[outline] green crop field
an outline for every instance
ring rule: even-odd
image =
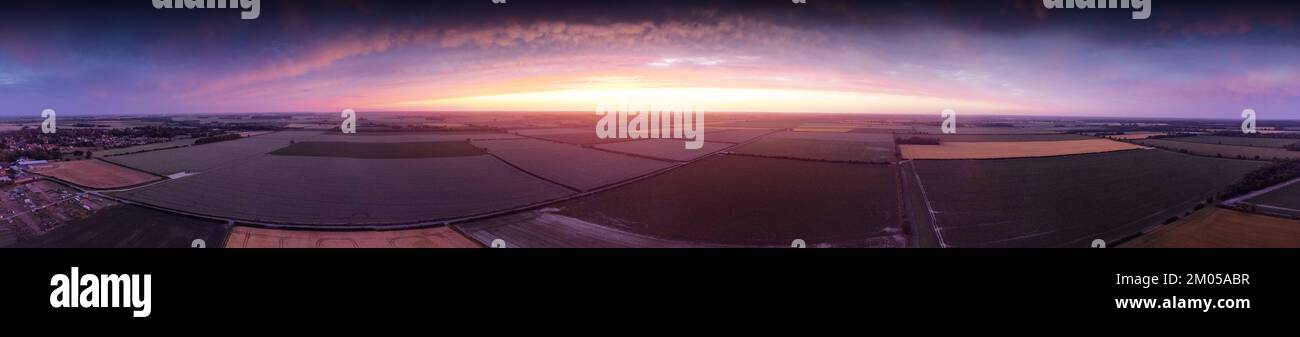
[[[370,159],[428,158],[469,156],[485,154],[485,151],[464,141],[443,141],[437,142],[370,143],[366,142],[298,142],[287,147],[272,151],[270,155],[293,156],[334,157]]]
[[[1247,137],[1209,136],[1195,136],[1193,137],[1185,137],[1163,138],[1165,140],[1209,144],[1257,147],[1282,148],[1288,145],[1296,144],[1300,139],[1267,138]]]
[[[1300,158],[1300,152],[1287,150],[1280,148],[1225,145],[1179,141],[1164,139],[1133,140],[1134,143],[1180,152],[1203,156],[1244,159],[1254,160],[1257,156],[1259,160],[1279,160]]]
[[[932,208],[925,212],[912,212],[913,217],[932,215],[943,245],[957,247],[1087,247],[1094,238],[1114,242],[1185,213],[1246,173],[1266,164],[1261,162],[1199,157],[1157,150],[1142,150],[1046,158],[995,160],[976,160],[914,161],[917,183],[906,186],[909,194],[922,193],[929,201],[909,204]]]
[[[702,160],[657,176],[588,197],[556,205],[562,215],[657,238],[693,242],[771,246],[788,246],[794,239],[803,239],[808,245],[857,246],[898,246],[901,242],[895,166],[821,162],[741,156],[719,156]]]

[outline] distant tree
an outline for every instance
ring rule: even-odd
[[[1224,200],[1242,195],[1300,177],[1300,160],[1293,159],[1291,160],[1280,161],[1273,164],[1248,173],[1236,182],[1224,188],[1218,198]]]
[[[195,140],[194,145],[199,145],[218,142],[238,139],[242,137],[234,132],[230,134],[225,134],[221,135],[202,138]]]

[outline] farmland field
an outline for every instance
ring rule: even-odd
[[[783,131],[770,134],[738,148],[734,152],[740,154],[767,157],[852,162],[882,163],[894,161],[894,138],[892,134],[872,133],[838,133]]]
[[[576,133],[554,134],[542,134],[531,136],[530,137],[563,143],[578,145],[589,145],[622,142],[630,141],[629,139],[609,138],[602,139],[597,136],[593,130],[588,132]]]
[[[1255,137],[1206,136],[1195,136],[1191,137],[1185,137],[1163,138],[1162,140],[1208,144],[1228,145],[1254,147],[1284,148],[1286,146],[1296,144],[1300,139],[1263,138]]]
[[[1214,157],[1219,156],[1226,158],[1254,159],[1257,157],[1261,160],[1279,160],[1300,158],[1300,152],[1287,150],[1281,148],[1257,147],[1211,144],[1179,141],[1164,139],[1144,139],[1132,141],[1139,144],[1156,147],[1173,151],[1186,151],[1191,154]]]
[[[69,161],[57,162],[31,169],[32,172],[48,176],[81,186],[96,189],[108,189],[132,186],[158,180],[160,177],[143,172],[134,170],[98,160],[79,160],[77,161]]]
[[[1251,198],[1244,201],[1248,203],[1254,204],[1263,211],[1267,212],[1300,217],[1300,183],[1292,183],[1287,185]]]
[[[764,138],[794,139],[809,140],[842,141],[867,143],[874,146],[889,147],[893,147],[893,135],[889,134],[875,133],[830,133],[808,132],[782,131],[767,136]]]
[[[680,139],[641,139],[630,141],[595,145],[596,148],[611,151],[659,159],[682,162],[694,160],[724,149],[733,145],[725,143],[704,142],[700,149],[684,149],[686,140]]]
[[[705,141],[713,142],[736,143],[742,143],[772,133],[771,130],[737,129],[705,129]]]
[[[18,235],[11,227],[7,226],[0,226],[0,247],[5,247],[13,244],[18,241]]]
[[[925,138],[937,138],[944,142],[1017,142],[1040,141],[1058,141],[1081,140],[1094,140],[1098,138],[1075,134],[952,134],[930,135],[919,135],[899,134],[898,137],[903,138],[911,136],[915,136]]]
[[[699,161],[657,176],[583,198],[567,201],[553,206],[559,209],[556,214],[625,231],[668,240],[700,243],[787,246],[795,239],[803,239],[810,246],[824,245],[845,246],[902,246],[895,169],[890,165],[867,165],[734,156],[718,156]]]
[[[1088,140],[1049,141],[993,142],[947,142],[940,145],[919,145],[905,144],[900,146],[902,157],[908,159],[987,159],[1043,157],[1108,152],[1137,149],[1142,148],[1135,145],[1103,139],[1090,139]]]
[[[616,142],[629,140],[625,139],[610,138],[602,139],[597,136],[594,128],[590,129],[568,128],[550,128],[548,129],[523,129],[511,130],[512,133],[528,137],[547,140],[557,142],[578,145],[589,145]]]
[[[849,132],[861,126],[856,124],[835,123],[819,122],[817,123],[805,123],[793,128],[793,131],[800,132]]]
[[[485,149],[490,153],[528,172],[569,187],[585,191],[590,190],[670,167],[672,163],[613,153],[535,139],[476,141],[472,144]]]
[[[541,209],[454,225],[468,236],[484,245],[489,245],[495,240],[501,239],[506,247],[535,248],[592,248],[596,247],[615,248],[643,248],[647,247],[660,248],[712,247],[719,245],[662,239],[604,226],[558,214],[555,208]]]
[[[191,138],[187,138],[163,142],[127,147],[94,151],[93,154],[94,157],[103,157],[120,155],[166,149],[193,145],[197,139]]]
[[[223,223],[207,221],[129,205],[118,205],[98,212],[89,217],[69,223],[30,240],[20,242],[12,247],[81,248],[189,248],[195,239],[203,239],[208,247],[217,247],[223,242],[229,229]]]
[[[719,123],[711,126],[730,128],[762,128],[773,129],[796,128],[805,123],[804,121],[798,120],[754,120],[752,121],[738,121]]]
[[[1107,138],[1123,140],[1128,140],[1145,139],[1156,136],[1164,135],[1167,133],[1159,132],[1128,132],[1123,134],[1117,135],[1112,135],[1106,136]]]
[[[283,230],[238,226],[231,231],[225,245],[226,248],[480,248],[479,244],[447,227],[440,227],[404,230],[384,231],[325,231]]]
[[[238,164],[113,195],[161,207],[217,217],[306,226],[371,225],[400,224],[457,218],[528,205],[572,194],[572,190],[535,178],[489,155],[456,157],[401,159],[363,159],[328,157],[261,155]]]
[[[875,144],[864,142],[766,137],[740,147],[733,152],[740,154],[767,157],[852,162],[885,163],[895,160],[892,143],[884,144]]]
[[[905,186],[908,194],[923,194],[928,201],[920,204],[930,206],[932,226],[937,227],[941,245],[963,247],[1088,247],[1093,238],[1113,242],[1180,215],[1213,196],[1246,173],[1266,165],[1260,162],[1198,157],[1162,151],[1145,151],[1129,151],[1046,158],[991,160],[921,160],[909,162],[915,168],[917,183]]]
[[[880,125],[876,126],[859,127],[847,132],[858,133],[883,133],[887,134],[894,133],[910,133],[915,131],[911,127],[902,125]]]
[[[793,128],[792,131],[801,132],[827,132],[831,133],[844,132],[849,132],[857,129],[854,128],[810,128],[800,127],[798,128]]]
[[[1300,248],[1300,221],[1250,213],[1216,207],[1208,207],[1194,213],[1189,217],[1161,227],[1151,232],[1138,237],[1122,245],[1127,248],[1232,248],[1236,247],[1269,248]]]
[[[288,146],[292,140],[301,141],[320,134],[320,132],[304,131],[283,131],[265,135],[207,144],[103,158],[108,161],[159,175],[169,175],[180,172],[203,172],[225,165],[235,163]]]
[[[958,134],[1058,134],[1061,132],[1046,128],[1041,129],[1017,127],[984,127],[960,126],[956,129]],[[916,126],[912,128],[916,132],[927,134],[941,134],[943,133],[940,127],[936,125],[928,125],[926,126]]]
[[[559,135],[566,134],[595,133],[594,129],[564,128],[544,128],[540,129],[518,129],[510,130],[510,133],[526,136]]]
[[[319,142],[347,142],[370,143],[400,143],[423,142],[440,142],[497,139],[518,139],[523,137],[515,135],[503,133],[468,132],[360,132],[353,134],[330,133],[311,138],[310,141]]]
[[[454,157],[480,155],[486,153],[481,149],[476,147],[464,141],[414,142],[391,143],[333,142],[322,142],[311,141],[296,143],[269,153],[273,155],[290,156],[333,157],[370,159],[430,158],[445,157]]]

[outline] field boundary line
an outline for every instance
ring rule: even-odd
[[[907,207],[907,197],[904,186],[904,182],[903,169],[901,165],[892,165],[894,170],[895,178],[895,189],[897,202],[898,222],[900,229],[903,233],[903,248],[911,246],[912,242],[910,242],[915,231],[912,227],[913,226]]]
[[[782,130],[776,129],[767,129],[768,132],[762,134],[751,138],[747,140],[735,142],[727,141],[719,141],[715,140],[709,142],[720,143],[724,143],[737,145],[746,144],[768,136],[778,132],[782,132]],[[748,131],[750,130],[732,129],[724,129],[719,131],[715,131],[715,133],[719,132],[738,131]]]
[[[1165,226],[1171,225],[1176,222],[1165,224],[1159,218],[1160,214],[1176,210],[1191,204],[1193,208],[1189,213],[1194,213],[1200,210],[1194,209],[1195,205],[1199,204],[1206,199],[1202,198],[1193,198],[1188,201],[1168,207],[1167,207],[1134,220],[1104,231],[1093,233],[1093,236],[1097,239],[1112,233],[1119,234],[1121,229],[1127,228],[1131,226],[1138,227],[1134,233],[1121,236],[1121,238],[1114,241],[1115,245],[1127,241]],[[1089,238],[1076,239],[1056,247],[1068,247],[1068,244],[1088,242]],[[1142,221],[1154,218],[1154,224],[1141,226]],[[1181,220],[1185,218],[1181,212],[1173,212],[1173,216]],[[1063,229],[1078,228],[1082,226],[1074,226]],[[1212,196],[1214,192],[1210,190],[1209,194]],[[1112,244],[1109,240],[1107,244]]]
[[[241,226],[276,229],[288,229],[343,232],[354,231],[386,231],[443,227],[500,216],[529,211],[566,201],[599,193],[656,176],[691,163],[722,155],[723,151],[742,144],[736,144],[688,161],[667,161],[670,165],[664,168],[586,191],[512,208],[487,212],[452,218],[389,223],[347,224],[321,225],[317,224],[281,223],[234,217],[225,217],[186,211],[129,199],[125,197],[107,194],[117,192],[127,192],[131,190],[163,183],[177,179],[164,179],[148,185],[125,190],[88,190],[79,186],[57,181],[76,189],[128,205],[133,205],[184,216],[213,221],[230,223],[234,226]],[[231,165],[221,165],[213,169],[223,169]],[[262,153],[250,156],[250,158],[270,154]],[[606,151],[624,155],[630,154],[612,151]],[[561,143],[570,146],[578,146],[573,144]],[[567,187],[563,183],[557,185]],[[495,156],[499,160],[505,161]]]
[[[133,200],[123,197],[104,194],[95,191],[89,192],[124,204],[135,205],[161,211],[208,220],[212,220],[224,222],[234,222],[236,226],[243,226],[276,229],[287,229],[343,232],[352,231],[382,231],[433,228],[446,226],[538,209],[552,204],[590,195],[628,184],[660,174],[682,166],[687,163],[672,163],[668,167],[639,176],[584,192],[576,193],[565,196],[508,209],[493,211],[453,218],[394,223],[344,224],[328,225],[310,224],[280,223],[233,217],[223,217],[186,211]],[[157,183],[167,182],[173,179],[168,179]],[[73,187],[84,191],[85,190],[73,185]]]
[[[936,213],[928,197],[925,187],[913,160],[909,159],[904,161],[910,165],[918,187],[921,192],[922,198],[924,202],[931,219],[931,227],[932,227],[939,244],[940,248],[949,248],[944,239],[938,223]]]
[[[626,142],[631,141],[640,140],[642,139],[637,139],[623,138],[613,141],[601,143],[589,144],[578,144],[568,143],[560,141],[550,139],[542,138],[531,135],[527,135],[516,133],[512,133],[508,132],[506,133],[522,137],[521,139],[532,139],[568,145],[573,146],[584,147],[582,148],[594,147],[594,145],[615,143]],[[507,139],[490,139],[493,140],[509,140]],[[574,134],[583,134],[581,133],[571,133]]]
[[[131,167],[121,164],[103,159],[100,157],[96,157],[91,160],[96,160],[116,166],[120,167],[134,171],[141,172],[161,178],[168,178],[167,176],[158,174],[151,172],[146,171]]]
[[[114,191],[126,191],[149,186],[165,182],[171,180],[171,179],[164,177],[146,182],[137,184],[119,187],[115,187],[106,189],[101,189],[88,186],[84,186],[51,176],[35,172],[24,170],[23,172],[40,177],[40,178],[60,183],[61,184],[74,187],[85,192]]]
[[[1289,208],[1277,206],[1261,204],[1257,204],[1256,207],[1261,207],[1276,210],[1278,210],[1290,212],[1295,212],[1300,213],[1300,210]]]
[[[1227,205],[1218,205],[1223,208],[1250,214],[1255,214],[1280,218],[1296,220],[1300,220],[1300,210],[1283,207],[1262,204],[1240,203],[1241,204]],[[1253,209],[1246,209],[1238,205],[1248,205],[1253,207]]]
[[[528,171],[490,152],[485,149],[485,153],[503,163],[506,165],[533,177],[565,188],[577,193],[583,192],[581,189],[561,183]]]
[[[1247,161],[1270,163],[1274,163],[1280,161],[1294,159],[1298,158],[1274,158],[1273,160],[1261,158],[1257,160],[1252,158],[1240,158],[1225,156],[1217,156],[1213,155],[1196,153],[1190,150],[1183,152],[1184,149],[1175,149],[1158,145],[1150,145],[1129,141],[1135,144],[1149,147],[1158,150],[1190,156],[1230,160]],[[1214,144],[1175,141],[1163,138],[1155,139],[1138,139],[1143,141],[1150,140],[1163,140],[1172,142],[1216,146],[1236,147],[1247,148],[1270,149],[1262,147],[1253,147],[1232,145]]]
[[[894,163],[892,162],[852,161],[842,160],[816,159],[810,158],[805,158],[786,156],[776,156],[741,153],[730,150],[726,151],[718,151],[727,155],[743,156],[759,158],[782,159],[815,162],[837,163],[846,164],[869,165],[891,165]]]
[[[168,147],[150,149],[132,152],[111,154],[99,156],[92,156],[96,159],[108,158],[112,157],[130,155],[150,152],[182,148],[191,146],[195,146],[191,144],[189,145],[180,145]]]
[[[1300,181],[1300,177],[1284,182],[1255,191],[1224,201],[1223,203],[1231,205],[1233,204],[1242,203],[1246,200],[1277,190],[1296,183]]]
[[[1009,157],[997,158],[904,158],[904,160],[922,160],[945,161],[975,160],[980,161],[1006,160],[1029,159],[1055,158],[1075,156],[1080,156],[1102,154],[1126,152],[1127,151],[1139,151],[1155,149],[1156,148],[1135,148],[1131,149],[1127,149],[1119,150],[1066,154],[1039,156]],[[902,145],[912,145],[910,144],[899,144]]]
[[[171,209],[146,203],[138,202],[121,197],[103,193],[104,192],[115,192],[113,191],[103,191],[86,189],[78,185],[65,182],[61,180],[49,178],[44,179],[71,188],[78,190],[82,193],[91,195],[113,201],[125,205],[137,206],[167,213],[210,221],[223,222],[233,224],[238,219],[217,217]],[[170,179],[165,179],[153,183],[156,184],[171,181]]]
[[[711,155],[724,151],[730,147],[719,150],[713,153],[708,154],[692,160],[682,161],[637,154],[623,152],[600,148],[593,145],[588,148],[609,153],[617,154],[658,161],[672,163],[687,163],[710,156]],[[613,144],[611,143],[602,143],[595,145]],[[615,143],[623,143],[621,142],[612,142]],[[637,139],[638,141],[642,139]]]
[[[571,146],[614,154],[634,157],[637,158],[646,159],[669,163],[683,163],[683,162],[654,157],[621,152],[604,149],[596,147],[595,145],[600,145],[636,141],[643,139],[627,139],[611,142],[584,145],[567,143],[553,140],[524,135],[514,134],[524,138],[514,139],[505,139],[483,140],[484,141],[498,141],[521,140],[530,139],[548,142],[567,146]]]

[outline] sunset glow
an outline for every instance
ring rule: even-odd
[[[6,12],[0,26],[0,90],[6,115],[30,114],[51,107],[70,114],[114,114],[369,110],[438,111],[457,110],[586,111],[611,100],[699,104],[715,111],[930,113],[950,108],[970,113],[1138,116],[1231,116],[1248,106],[1267,116],[1300,118],[1300,65],[1296,22],[1263,9],[1165,6],[1149,20],[1132,20],[1112,12],[1044,11],[1039,6],[1017,5],[980,16],[953,16],[943,7],[845,4],[825,1],[800,7],[759,5],[720,10],[705,4],[693,9],[620,6],[588,11],[553,11],[523,3],[495,7],[486,2],[458,5],[399,2],[364,9],[386,13],[403,13],[402,19],[377,20],[375,16],[355,15],[358,4],[330,1],[310,6],[267,2],[256,20],[238,20],[221,11],[144,13],[158,18],[151,23],[119,22],[115,13],[153,10],[124,6],[81,13],[48,13],[39,8]],[[54,16],[85,19],[42,20]]]

